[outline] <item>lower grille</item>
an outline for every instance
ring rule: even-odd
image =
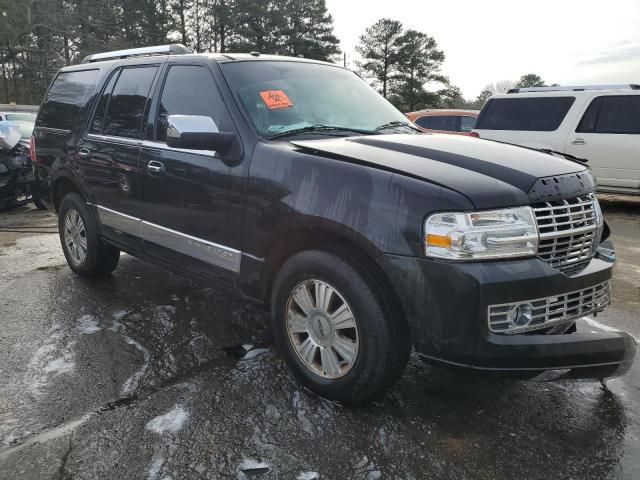
[[[555,296],[532,300],[489,306],[489,330],[494,333],[511,334],[524,333],[558,326],[562,324],[569,323],[583,316],[602,311],[610,302],[610,285],[608,281],[592,287]],[[515,322],[519,306],[528,304],[531,308],[531,318],[527,323],[522,325]],[[547,333],[556,333],[558,328],[550,328]]]
[[[533,205],[540,238],[537,256],[552,266],[568,274],[573,274],[583,269],[594,255],[599,240],[598,235],[601,222],[601,215],[597,201],[593,194]]]

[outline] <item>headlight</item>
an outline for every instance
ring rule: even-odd
[[[520,257],[537,255],[538,235],[532,208],[528,207],[518,207],[506,209],[465,213],[438,213],[430,216],[425,223],[425,252],[426,256],[455,260],[467,260]]]

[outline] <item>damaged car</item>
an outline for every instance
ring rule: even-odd
[[[585,164],[518,147],[460,136],[424,134],[356,74],[337,65],[303,59],[256,54],[193,54],[182,45],[92,54],[79,65],[63,68],[52,82],[37,119],[32,143],[39,191],[48,206],[58,212],[61,246],[70,268],[81,276],[105,276],[115,270],[122,251],[170,270],[232,291],[270,310],[277,347],[292,371],[307,387],[325,397],[351,404],[365,403],[386,391],[401,375],[412,351],[433,364],[531,378],[549,371],[576,378],[602,378],[626,372],[636,354],[632,337],[620,331],[584,332],[575,325],[578,318],[599,313],[611,302],[610,283],[615,255],[598,201],[594,177]]]

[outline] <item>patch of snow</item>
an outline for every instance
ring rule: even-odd
[[[165,332],[169,332],[174,328],[174,323],[172,320],[172,316],[176,313],[177,309],[174,305],[162,305],[155,308],[155,318],[163,325]]]
[[[321,475],[317,472],[312,472],[314,471],[310,472],[303,472],[299,474],[296,478],[296,480],[319,480]]]
[[[15,432],[11,432],[6,438],[5,437],[4,444],[8,446],[16,442],[20,437],[15,434]]]
[[[263,348],[261,349],[256,349],[250,350],[241,358],[244,360],[249,360],[266,353],[269,352],[269,348]]]
[[[130,313],[130,311],[126,310],[121,310],[112,314],[112,316],[113,319],[118,321],[120,320]]]
[[[271,466],[267,463],[258,461],[251,459],[244,459],[239,466],[238,479],[243,480],[250,478],[249,476],[250,474],[252,479],[254,475],[268,472]]]
[[[367,480],[377,480],[381,478],[382,476],[382,472],[378,470],[372,470],[371,472],[370,470],[367,476]]]
[[[151,480],[158,479],[161,469],[165,462],[162,452],[156,452],[153,456],[150,464],[148,470],[148,479]]]
[[[101,328],[98,324],[97,320],[91,315],[86,314],[80,317],[77,321],[76,331],[80,334],[92,334],[97,332],[101,330]]]
[[[143,347],[140,343],[125,335],[123,336],[126,343],[135,347],[143,354],[143,363],[142,367],[127,379],[124,384],[122,390],[122,395],[128,395],[138,388],[140,381],[148,369],[150,361],[150,355],[147,349]]]
[[[73,371],[75,367],[75,363],[72,361],[70,353],[65,353],[63,356],[50,361],[44,366],[43,370],[48,373],[52,373],[55,375],[59,375],[69,373]]]
[[[182,429],[189,416],[188,412],[178,405],[174,409],[163,415],[156,417],[148,422],[146,426],[147,429],[156,433],[161,434],[168,432],[171,433],[176,433]]]
[[[247,352],[253,349],[254,347],[254,345],[252,344],[243,344],[242,347]]]
[[[310,434],[314,434],[314,430],[311,422],[307,415],[301,393],[298,391],[294,391],[292,400],[293,406],[297,411],[297,416],[301,424],[304,431]]]

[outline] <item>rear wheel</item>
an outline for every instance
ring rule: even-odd
[[[296,376],[313,391],[327,398],[351,404],[362,404],[380,395],[393,384],[402,373],[407,363],[411,348],[406,327],[367,270],[356,263],[352,263],[333,253],[318,251],[307,251],[295,255],[283,265],[274,283],[272,299],[272,318],[275,336],[280,352]]]
[[[62,199],[59,210],[59,234],[64,254],[68,264],[73,271],[80,275],[101,277],[110,274],[117,266],[119,260],[120,250],[106,244],[99,238],[97,230],[97,222],[80,196],[75,193],[69,193]]]

